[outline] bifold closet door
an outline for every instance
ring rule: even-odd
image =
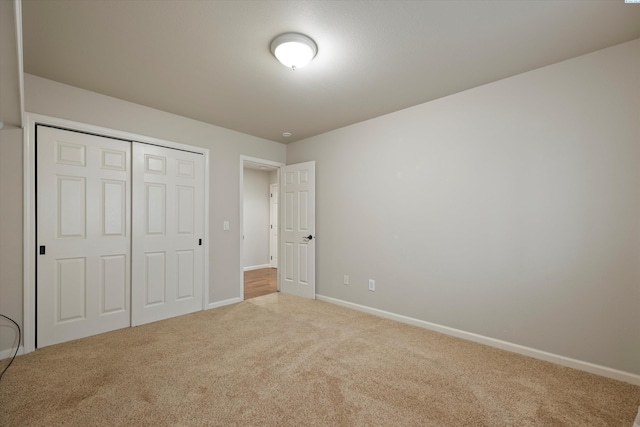
[[[37,126],[37,133],[37,257],[37,346],[41,347],[130,326],[130,143],[117,140],[42,126]]]
[[[134,213],[133,220],[132,255],[134,262],[132,266],[132,325],[134,326],[197,311],[203,309],[203,281],[204,253],[202,244],[204,225],[204,156],[198,154],[145,144],[133,144],[132,208]]]

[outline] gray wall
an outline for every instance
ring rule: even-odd
[[[270,199],[269,195],[271,174],[267,171],[262,171],[245,168],[243,179],[243,193],[244,203],[243,207],[244,221],[244,239],[243,246],[244,256],[243,267],[251,267],[270,264],[269,239],[270,211]]]
[[[23,148],[22,129],[5,125],[0,132],[0,313],[11,318],[22,327],[22,261],[23,257],[22,232],[23,217],[22,196],[22,152]],[[17,331],[10,322],[0,318],[0,351],[8,350],[15,347],[16,335]]]
[[[245,155],[280,162],[285,160],[285,145],[145,107],[69,86],[27,74],[25,80],[25,102],[27,111],[134,133],[210,149],[210,236],[210,280],[209,287],[210,303],[240,297],[239,196],[240,156]],[[222,225],[225,220],[230,221],[230,231],[223,231]]]
[[[186,144],[210,148],[210,235],[210,280],[209,287],[210,303],[240,297],[239,196],[240,156],[245,155],[280,162],[285,161],[285,146],[280,144],[138,105],[119,100],[26,74],[25,79],[25,107],[27,111]],[[1,164],[0,194],[2,219],[0,223],[1,250],[0,265],[0,311],[9,313],[21,323],[22,315],[22,185],[22,131],[18,129],[14,131],[1,130],[2,142],[0,150]],[[2,339],[0,343],[0,351],[7,350],[14,344],[11,339]],[[230,231],[223,231],[222,225],[225,220],[230,221]]]
[[[317,160],[317,294],[324,295],[640,375],[640,39],[623,44],[288,145],[287,164]],[[368,278],[376,279],[376,292],[367,291]],[[350,285],[343,285],[343,274],[350,274]]]
[[[0,119],[5,123],[0,132],[0,313],[13,319],[22,326],[22,293],[21,289],[22,277],[22,140],[21,118],[20,89],[14,1],[0,0]],[[0,318],[0,352],[6,351],[10,353],[17,339],[17,329],[8,321]],[[19,294],[14,290],[19,287]]]

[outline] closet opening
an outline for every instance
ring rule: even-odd
[[[202,148],[36,114],[28,114],[25,128],[24,267],[24,353],[45,346],[206,309],[208,302],[208,224],[209,150]]]

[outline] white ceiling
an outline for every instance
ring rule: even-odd
[[[18,57],[17,50],[17,37],[15,11],[13,2],[0,0],[0,121],[2,124],[1,128],[20,127],[22,123],[21,104],[20,93]]]
[[[139,0],[119,1],[97,0],[23,0],[24,72],[275,141],[290,142],[305,138],[633,39],[640,38],[640,4],[624,4],[624,0],[498,1],[333,1],[307,0],[273,1]],[[269,45],[274,36],[291,31],[304,33],[317,41],[318,55],[306,68],[295,71],[285,68],[270,54]],[[282,136],[285,130],[293,134],[289,139]]]
[[[278,168],[274,166],[269,165],[245,160],[243,163],[243,167],[246,169],[250,169],[269,173],[269,172],[276,171]]]

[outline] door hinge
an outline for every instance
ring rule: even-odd
[[[40,255],[44,255],[45,253],[46,247],[43,245],[39,247],[39,253]]]

